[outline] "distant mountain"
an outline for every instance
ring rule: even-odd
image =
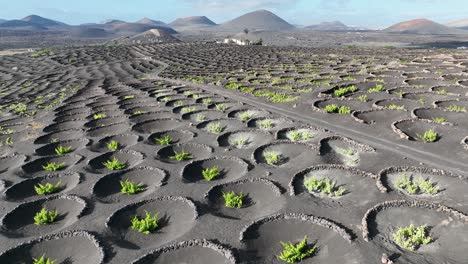
[[[168,24],[171,26],[174,27],[180,27],[199,26],[213,26],[217,24],[205,16],[190,16],[192,17],[179,18]]]
[[[115,24],[122,23],[126,23],[125,21],[114,19],[107,19],[103,21],[102,20],[101,24]]]
[[[114,33],[120,35],[130,36],[141,33],[147,31],[151,29],[162,29],[171,34],[176,34],[177,32],[171,28],[166,26],[156,25],[151,25],[136,23],[127,23],[123,22],[125,23],[118,23],[112,24],[112,26],[109,30]]]
[[[112,40],[107,43],[111,44],[130,44],[149,43],[176,42],[180,42],[180,40],[176,38],[169,33],[167,29],[151,29],[147,31],[137,34],[133,36],[121,36]]]
[[[79,26],[71,28],[69,32],[71,36],[82,38],[105,38],[111,35],[112,34],[108,32],[104,29],[85,26]]]
[[[250,30],[270,30],[274,31],[279,30],[287,30],[294,29],[294,26],[290,24],[278,16],[271,12],[266,10],[259,10],[249,13],[245,14],[239,17],[225,23],[221,25],[222,28],[230,30],[234,30],[238,31],[246,28]]]
[[[136,23],[152,25],[165,25],[167,24],[161,21],[154,20],[147,18],[143,18],[143,19],[136,21]]]
[[[395,33],[423,34],[434,35],[457,34],[463,34],[464,31],[448,27],[426,19],[416,19],[399,23],[392,26],[383,30],[384,32]]]
[[[322,31],[344,31],[353,30],[353,28],[346,25],[339,21],[335,21],[331,22],[323,22],[319,24],[312,25],[305,27],[306,29]]]
[[[0,23],[2,23],[8,20],[3,19],[0,19]]]
[[[151,29],[149,30],[144,32],[136,35],[130,38],[131,40],[143,42],[178,42],[181,41],[171,35],[172,34],[165,29]]]
[[[468,19],[462,19],[464,20],[460,20],[452,22],[445,24],[445,25],[449,27],[462,28],[468,27]]]
[[[59,27],[68,26],[67,24],[57,21],[41,17],[42,16],[34,15],[30,15],[20,20],[27,22],[40,26],[45,27]]]
[[[47,28],[43,26],[38,25],[33,23],[21,20],[10,20],[0,24],[0,28],[12,29],[25,30],[47,30]]]

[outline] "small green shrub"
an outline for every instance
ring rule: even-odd
[[[276,165],[280,163],[281,161],[281,154],[273,151],[269,151],[264,153],[263,152],[263,156],[265,160],[265,162],[269,165]]]
[[[197,114],[195,117],[196,121],[202,122],[200,121],[205,121],[207,118],[205,115],[201,114]]]
[[[284,93],[282,93],[272,92],[268,97],[268,99],[267,100],[274,103],[286,103],[295,101],[299,99],[299,96],[292,95]]]
[[[376,93],[380,92],[385,91],[385,87],[383,85],[379,84],[374,87],[369,89],[368,92],[369,93]]]
[[[368,98],[369,97],[365,94],[363,95],[358,96],[358,100],[360,100],[362,102],[367,102]]]
[[[131,115],[134,116],[136,116],[141,115],[147,113],[145,111],[139,110],[135,110],[137,111],[133,111]]]
[[[182,108],[181,112],[185,114],[194,112],[196,109],[193,107],[185,107],[183,108]]]
[[[135,95],[126,95],[128,96],[124,96],[124,100],[130,99],[134,99],[135,97]]]
[[[428,233],[426,225],[416,227],[412,224],[409,226],[404,228],[400,227],[393,233],[393,238],[396,244],[403,248],[413,251],[417,250],[421,245],[429,244],[432,240]]]
[[[106,144],[107,148],[111,151],[115,151],[119,149],[120,148],[120,144],[117,141],[113,140],[111,141]]]
[[[34,221],[36,225],[45,225],[53,223],[58,215],[58,212],[56,211],[49,211],[45,208],[42,208],[34,217]]]
[[[431,129],[426,131],[421,135],[417,134],[418,138],[419,138],[425,142],[434,142],[438,140],[439,138],[439,134],[433,130]]]
[[[256,89],[253,87],[244,87],[244,86],[239,89],[243,92],[249,93],[251,93]]]
[[[390,104],[392,105],[389,105],[385,108],[392,110],[406,110],[406,107],[402,105]]]
[[[394,91],[393,94],[398,95],[401,99],[405,93],[404,91],[400,90],[398,91]]]
[[[97,114],[93,114],[93,119],[96,120],[105,118],[108,116],[104,113],[95,113]]]
[[[340,149],[340,152],[341,154],[351,156],[355,154],[355,150],[352,148],[348,148],[350,149]]]
[[[223,111],[224,111],[228,108],[226,104],[216,104],[215,106],[216,110]]]
[[[224,131],[225,127],[220,124],[222,123],[218,123],[218,122],[216,123],[212,123],[208,124],[207,129],[212,133],[220,133]]]
[[[187,160],[192,159],[192,155],[191,154],[186,152],[182,150],[182,152],[177,153],[179,152],[174,151],[174,156],[171,156],[168,158],[179,161],[183,161]]]
[[[160,213],[156,213],[153,217],[149,212],[145,211],[145,218],[139,219],[138,216],[134,216],[131,221],[131,229],[139,232],[148,235],[156,230],[158,226],[158,214]]]
[[[54,185],[54,184],[49,183],[43,184],[45,185],[38,183],[38,184],[34,186],[35,192],[39,195],[46,195],[58,192],[61,188],[61,181],[59,181],[59,182]]]
[[[293,130],[293,131],[288,132],[286,136],[292,141],[296,142],[298,141],[307,140],[313,138],[313,135],[310,133],[306,131]]]
[[[211,181],[219,176],[220,174],[219,168],[216,166],[202,170],[202,174],[203,178],[207,181]]]
[[[243,112],[239,114],[239,118],[243,121],[246,121],[250,119],[254,116],[254,112],[250,111],[247,111]]]
[[[226,87],[224,88],[229,89],[238,89],[242,87],[242,85],[237,83],[230,83],[224,86]]]
[[[446,118],[440,117],[435,117],[431,120],[434,122],[439,123],[444,123],[448,121]]]
[[[305,236],[303,240],[300,242],[296,244],[291,243],[280,242],[284,249],[278,257],[281,260],[287,263],[294,263],[299,262],[308,257],[312,256],[316,251],[316,246],[311,246],[307,245],[307,236]]]
[[[56,171],[61,170],[65,168],[65,164],[63,161],[62,163],[48,162],[47,164],[42,166],[43,169],[49,171]]]
[[[423,194],[434,195],[438,193],[440,189],[440,187],[433,183],[431,179],[424,179],[422,176],[418,177],[418,181],[413,181],[413,179],[405,174],[402,174],[397,178],[396,185],[399,188],[405,191],[409,194],[413,195],[418,194]]]
[[[264,120],[259,121],[259,127],[262,129],[269,129],[273,128],[273,124],[272,120],[268,119]]]
[[[447,110],[454,112],[467,112],[466,108],[461,106],[455,105],[451,105],[447,107]]]
[[[67,147],[63,146],[59,146],[55,148],[55,150],[56,154],[60,156],[71,152],[73,151],[73,148],[71,146]]]
[[[340,186],[341,187],[336,187],[336,181],[333,181],[328,178],[318,179],[314,177],[310,177],[304,180],[304,185],[309,192],[315,192],[325,194],[331,197],[336,196],[336,197],[341,196],[345,193],[346,189],[344,187]]]
[[[131,182],[128,178],[124,181],[120,181],[121,188],[121,192],[125,194],[132,195],[139,193],[145,190],[142,183],[136,183],[132,181]]]
[[[335,97],[340,97],[356,91],[358,90],[356,86],[352,85],[354,86],[344,87],[340,88],[335,90],[334,91],[333,93]]]
[[[233,145],[237,147],[238,148],[245,146],[249,143],[248,138],[244,137],[240,137],[236,138],[233,142]]]
[[[241,208],[243,204],[243,201],[244,195],[242,192],[239,194],[237,194],[233,191],[225,193],[223,192],[222,194],[225,201],[225,206],[231,208]]]
[[[345,106],[339,106],[335,104],[329,104],[331,105],[326,105],[324,109],[327,113],[334,113],[345,114],[349,114],[351,113],[351,109],[349,107]]]
[[[202,103],[206,105],[210,104],[214,101],[210,98],[206,98],[202,100]]]
[[[336,113],[338,112],[340,107],[338,105],[334,104],[329,104],[331,105],[326,105],[324,108],[324,110],[328,113]]]
[[[45,254],[43,255],[39,258],[37,259],[38,258],[33,258],[33,264],[55,264],[56,260],[51,260],[53,259],[47,258],[45,256]]]
[[[12,129],[4,129],[4,128],[0,126],[0,135],[8,135],[12,134],[16,132],[16,130]]]
[[[122,170],[126,168],[127,166],[127,164],[120,161],[115,157],[114,157],[110,160],[108,160],[102,163],[104,166],[110,170],[114,171],[115,170]]]
[[[352,76],[349,75],[342,78],[344,79],[342,80],[347,81],[354,81],[357,79]]]
[[[160,145],[162,146],[169,145],[173,143],[173,139],[168,135],[165,136],[157,138],[155,138],[155,142]]]
[[[351,109],[349,107],[345,106],[341,106],[338,111],[339,114],[349,114],[351,113]]]
[[[424,179],[423,177],[419,177],[418,180],[418,184],[420,191],[421,192],[426,194],[433,195],[437,194],[439,191],[440,187],[433,183],[431,179]]]
[[[439,91],[438,89],[437,94],[442,95],[444,95],[448,93],[447,90],[443,89],[440,90]]]

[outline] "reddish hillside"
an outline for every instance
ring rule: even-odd
[[[461,34],[464,32],[459,30],[448,27],[426,19],[417,19],[403,22],[394,25],[384,30],[385,32],[396,33],[422,34],[442,35],[445,34]]]

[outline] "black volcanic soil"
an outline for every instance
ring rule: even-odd
[[[465,92],[468,56],[462,51],[356,48],[241,47],[229,45],[185,43],[138,44],[54,49],[54,54],[34,58],[29,54],[4,55],[0,60],[0,98],[2,105],[0,116],[0,216],[1,222],[0,263],[28,263],[43,255],[62,263],[283,263],[277,258],[282,249],[280,241],[297,243],[307,235],[308,242],[317,246],[317,252],[302,263],[380,263],[384,253],[396,263],[466,263],[468,255],[463,246],[468,233],[467,218],[467,122],[463,119],[468,106]],[[429,225],[434,241],[413,252],[397,247],[391,235],[395,228],[412,224]],[[441,189],[434,195],[411,195],[395,185],[402,174],[429,179]],[[311,177],[328,178],[346,189],[342,196],[335,197],[307,190],[303,182]],[[158,226],[154,233],[146,235],[131,229],[131,219],[144,217],[146,212],[158,215]],[[57,221],[49,225],[34,225],[33,216],[43,207],[60,212]],[[227,208],[223,196],[227,191],[245,195],[241,208]],[[128,180],[140,185],[143,189],[134,195],[121,193],[122,183]],[[34,186],[60,183],[55,194],[38,195]],[[440,136],[436,142],[426,144],[418,136],[430,129],[436,130]],[[127,165],[121,170],[111,171],[102,164],[115,157]],[[322,109],[331,104],[350,107],[350,111],[330,114]],[[217,167],[221,174],[210,182],[203,177],[203,170]],[[49,162],[64,163],[65,167],[58,171],[46,171],[41,167]],[[280,153],[280,163],[271,165],[264,158],[267,152]],[[191,154],[187,160],[177,161],[172,157],[183,151]],[[355,85],[357,90],[341,96],[337,90]],[[56,153],[59,146],[72,148],[70,153]],[[172,141],[162,145],[155,140],[169,136]],[[118,150],[109,149],[107,143],[118,141]],[[212,130],[213,124],[220,124],[222,130]]]

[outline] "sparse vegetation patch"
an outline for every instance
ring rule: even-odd
[[[38,183],[38,184],[34,186],[35,192],[39,195],[46,195],[56,193],[61,190],[61,181],[60,181],[55,184],[48,183],[42,184]]]
[[[223,192],[222,194],[225,201],[225,206],[231,208],[241,208],[243,204],[244,193],[243,195],[242,191],[240,194],[236,194],[236,193],[232,191],[230,192],[225,193]]]
[[[121,188],[121,192],[124,194],[133,195],[144,191],[145,189],[142,183],[136,183],[132,181],[131,182],[128,178],[124,181],[120,181]]]
[[[183,161],[187,160],[192,159],[192,155],[189,153],[184,151],[178,152],[174,151],[174,156],[171,156],[168,158],[179,161]]]
[[[152,233],[156,230],[159,225],[158,224],[158,214],[160,213],[157,213],[152,216],[149,212],[145,211],[145,217],[141,219],[137,217],[139,216],[134,216],[131,221],[131,229],[147,235],[151,234]]]
[[[294,130],[287,133],[286,137],[292,141],[295,142],[306,140],[313,138],[313,136],[310,132],[306,131]]]
[[[45,254],[43,255],[39,258],[33,258],[33,264],[54,264],[57,262],[54,260],[46,257]]]
[[[278,165],[281,161],[281,154],[277,152],[273,151],[268,151],[263,153],[263,158],[264,156],[265,162],[269,165]]]
[[[335,97],[341,97],[356,91],[358,90],[356,86],[352,85],[354,86],[343,87],[335,90],[333,93]]]
[[[55,209],[55,211],[50,211],[45,208],[42,208],[41,211],[37,212],[35,216],[34,217],[34,221],[36,225],[47,225],[53,223],[58,215],[58,213]]]
[[[110,170],[114,171],[115,170],[122,170],[126,168],[127,166],[127,164],[118,160],[116,157],[114,157],[110,160],[108,160],[103,163],[104,166]]]
[[[338,197],[343,195],[346,191],[346,189],[342,186],[337,187],[336,185],[336,181],[332,181],[331,179],[327,178],[317,178],[313,176],[309,177],[304,180],[304,185],[309,192],[321,193],[327,195],[331,197]]]
[[[421,176],[419,176],[417,180],[413,180],[413,178],[408,176],[405,174],[401,174],[397,179],[396,183],[396,187],[403,190],[407,193],[412,195],[421,194],[431,195],[435,195],[440,192],[440,187],[435,183],[432,182],[432,179],[426,179]]]
[[[207,181],[211,181],[220,176],[220,172],[218,167],[217,166],[213,166],[213,167],[202,170],[202,174],[204,179]]]
[[[286,243],[284,242],[280,242],[283,247],[283,251],[278,256],[279,259],[287,263],[296,263],[315,254],[317,247],[314,245],[308,245],[307,240],[307,236],[305,236],[303,240],[296,244],[294,244],[291,242]]]
[[[48,162],[47,164],[42,166],[43,169],[49,171],[56,171],[61,170],[65,168],[65,164],[63,161],[62,163]]]
[[[419,138],[423,141],[427,143],[434,142],[438,140],[440,136],[439,135],[437,132],[431,129],[426,131],[422,134],[423,135],[417,134],[418,138]]]
[[[393,234],[393,238],[396,244],[403,248],[413,251],[417,250],[421,245],[425,245],[430,243],[434,240],[428,235],[428,229],[426,225],[418,226],[412,224],[407,227],[399,227]]]

